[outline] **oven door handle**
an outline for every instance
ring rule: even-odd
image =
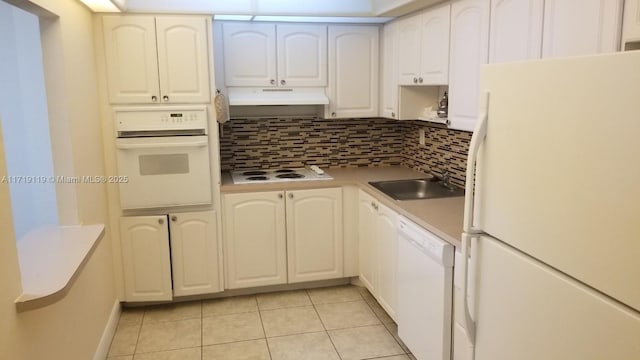
[[[130,143],[116,142],[116,147],[123,150],[134,149],[141,149],[164,148],[185,148],[200,147],[204,147],[208,145],[208,141],[206,140],[201,140],[189,142],[174,142],[176,143],[168,142],[139,143]]]

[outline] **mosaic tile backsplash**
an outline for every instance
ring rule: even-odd
[[[431,127],[420,121],[405,122],[405,133],[402,154],[403,158],[402,165],[423,172],[428,172],[432,171],[440,175],[446,170],[451,175],[451,182],[461,187],[465,186],[467,156],[472,133],[463,131],[435,127]],[[425,129],[425,145],[419,145],[419,135],[420,129]]]
[[[460,186],[464,186],[466,159],[471,133],[453,130],[431,127],[420,121],[400,121],[388,119],[325,119],[310,116],[306,117],[235,118],[223,125],[220,141],[221,153],[221,166],[223,171],[281,167],[300,167],[313,164],[323,167],[350,167],[402,165],[424,172],[434,171],[440,173],[442,168],[448,170],[452,177],[452,182]],[[419,130],[425,128],[425,145],[419,145]]]

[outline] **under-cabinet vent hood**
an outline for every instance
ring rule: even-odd
[[[239,105],[324,105],[329,104],[329,100],[325,93],[325,88],[263,88],[231,87],[228,90],[228,98],[230,106]]]

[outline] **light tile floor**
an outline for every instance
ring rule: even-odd
[[[319,360],[348,360],[371,359],[402,360],[415,359],[397,336],[397,326],[366,289],[352,285],[271,293],[138,308],[124,308],[109,353],[109,360]]]

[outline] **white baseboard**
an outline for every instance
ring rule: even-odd
[[[120,301],[116,299],[110,315],[97,348],[93,360],[104,360],[107,358],[110,346],[117,327],[121,312],[121,308]]]

